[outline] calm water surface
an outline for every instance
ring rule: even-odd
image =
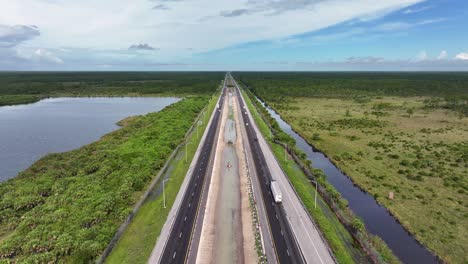
[[[329,183],[335,187],[338,192],[349,202],[349,206],[355,214],[362,218],[369,232],[383,239],[398,258],[405,263],[419,263],[423,264],[440,263],[428,250],[417,242],[396,220],[385,208],[379,205],[373,197],[359,188],[328,159],[323,153],[316,151],[298,134],[271,108],[267,107],[270,114],[279,124],[282,130],[294,138],[296,142],[296,146],[307,154],[308,159],[312,161],[313,167],[322,169],[326,175]]]
[[[18,172],[24,170],[41,157],[49,153],[69,151],[97,140],[103,135],[119,128],[115,123],[128,116],[145,114],[151,112],[157,112],[166,106],[176,102],[179,98],[135,98],[118,98],[60,98],[46,99],[33,104],[0,107],[0,182],[16,176]]]

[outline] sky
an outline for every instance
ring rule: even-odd
[[[0,0],[0,70],[74,71],[158,71],[162,70],[277,71],[468,71],[468,1],[463,0],[217,0],[15,0]]]

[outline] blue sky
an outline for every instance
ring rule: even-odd
[[[411,70],[468,70],[468,1],[460,0],[280,0],[249,0],[243,1],[221,0],[139,0],[131,1],[119,0],[83,1],[61,0],[0,0],[0,70],[306,70]]]

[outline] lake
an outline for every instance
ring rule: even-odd
[[[0,182],[16,176],[20,171],[24,170],[40,158],[49,153],[63,152],[78,148],[95,141],[104,135],[120,127],[115,123],[129,116],[140,115],[159,111],[165,107],[176,102],[181,99],[168,97],[155,98],[113,97],[96,97],[94,98],[54,98],[42,100],[37,103],[22,105],[0,107]]]

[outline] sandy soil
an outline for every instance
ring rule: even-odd
[[[223,135],[218,138],[214,161],[214,164],[206,205],[202,230],[198,250],[196,263],[211,263],[213,259],[215,234],[216,230],[215,220],[216,216],[216,201],[218,200],[220,175],[220,166],[222,149],[223,149],[225,145]],[[224,133],[226,122],[228,115],[228,104],[224,103],[222,118],[220,128],[221,133]],[[225,100],[227,101],[227,96]]]
[[[205,219],[203,224],[197,256],[197,263],[233,263],[258,263],[258,258],[255,249],[255,242],[252,219],[249,205],[249,201],[247,171],[243,149],[237,106],[234,95],[232,107],[235,121],[236,135],[233,146],[228,146],[226,136],[220,136],[218,140],[214,162],[213,174],[211,179],[205,212]],[[220,133],[225,133],[229,112],[229,104],[226,100],[222,117]],[[226,190],[226,184],[240,190],[239,193],[228,192],[231,190]],[[227,160],[235,158],[230,169],[226,168]],[[240,177],[237,179],[227,178],[225,177]],[[233,203],[226,203],[226,200],[233,201]]]
[[[237,100],[238,99],[235,95],[233,99],[234,102],[233,107],[236,124],[237,135],[237,140],[235,146],[237,153],[239,161],[240,190],[241,192],[241,204],[242,226],[244,253],[244,263],[258,263],[258,256],[255,250],[255,240],[253,226],[253,222],[250,211],[249,204],[249,197],[248,193],[249,187],[249,182],[247,178],[247,166],[245,160],[245,156],[243,150],[243,143],[240,129],[241,125],[239,119],[239,112]]]

